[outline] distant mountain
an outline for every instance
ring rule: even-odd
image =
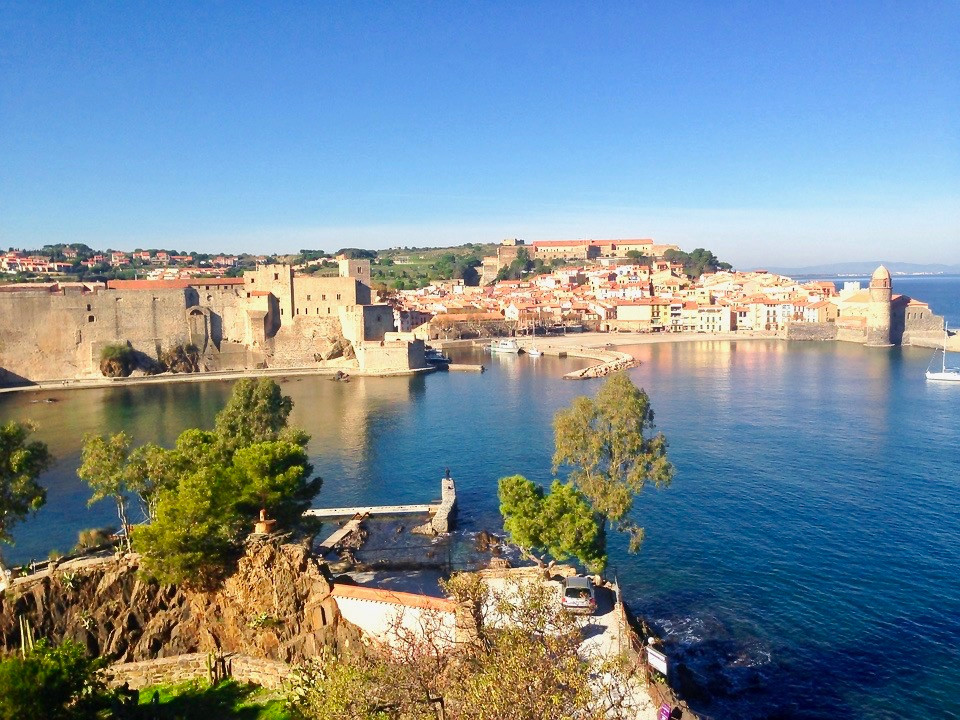
[[[909,263],[881,261],[868,261],[866,262],[853,262],[831,263],[801,267],[775,267],[769,266],[754,269],[764,269],[772,273],[790,276],[822,276],[871,275],[878,266],[882,264],[893,274],[960,274],[960,265]]]

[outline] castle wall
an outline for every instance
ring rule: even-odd
[[[293,285],[293,317],[303,316],[318,317],[324,316],[337,317],[339,308],[351,308],[358,305],[366,305],[370,303],[370,288],[355,278],[349,277],[324,277],[296,276]]]
[[[424,357],[425,346],[422,340],[418,340],[411,342],[404,340],[384,340],[378,341],[361,342],[355,346],[360,369],[371,372],[394,372],[415,369],[426,368],[427,364]]]
[[[838,329],[836,324],[831,322],[814,323],[806,322],[789,322],[785,324],[780,332],[780,336],[788,340],[811,341],[822,341],[837,340]]]
[[[18,377],[33,381],[50,380],[99,374],[99,352],[106,344],[128,341],[134,349],[156,359],[159,349],[190,342],[190,330],[186,313],[188,307],[195,304],[195,291],[188,289],[155,290],[147,292],[103,290],[96,293],[62,292],[19,292],[0,295],[0,365],[7,373],[7,383]]]

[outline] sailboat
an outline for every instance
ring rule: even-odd
[[[929,366],[925,374],[927,380],[954,382],[960,382],[960,368],[956,367],[946,367],[947,338],[948,336],[946,324],[945,323],[944,334],[944,341],[942,355],[942,363],[940,371],[931,370]],[[932,365],[933,358],[930,360]]]

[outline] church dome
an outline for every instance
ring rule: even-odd
[[[871,278],[871,282],[878,281],[886,281],[888,284],[891,280],[891,275],[889,271],[881,264],[874,272]]]

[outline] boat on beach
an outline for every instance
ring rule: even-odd
[[[501,339],[492,342],[489,347],[491,352],[496,353],[508,353],[517,354],[520,350],[519,346],[515,340],[511,339]]]
[[[534,346],[532,346],[525,351],[529,356],[534,357],[538,357],[542,355],[542,351],[541,351]]]
[[[942,357],[941,368],[938,372],[935,368],[931,370],[929,366],[925,374],[926,380],[946,382],[956,382],[960,383],[960,367],[947,367],[946,362],[948,333],[945,322],[944,331],[944,341],[942,351]],[[931,359],[931,366],[936,355],[936,351]]]

